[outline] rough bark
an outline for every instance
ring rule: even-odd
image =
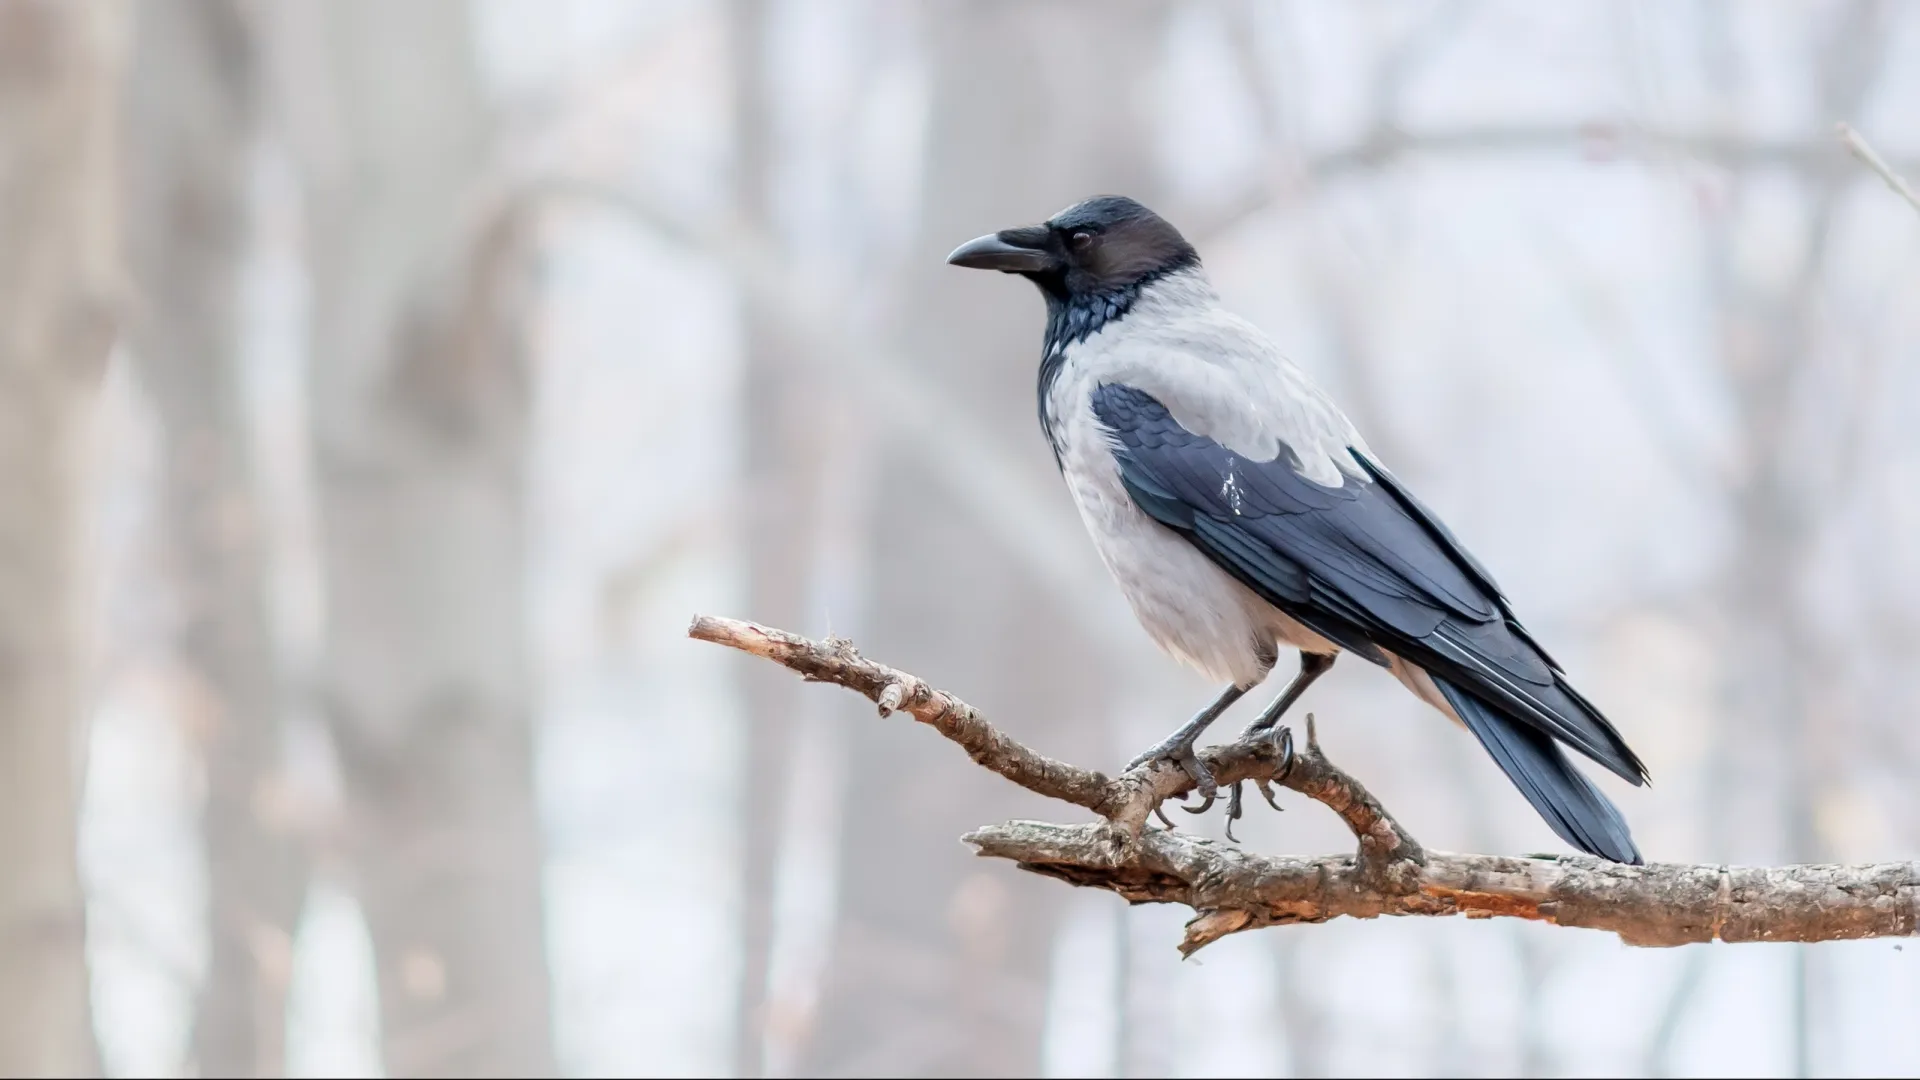
[[[1610,931],[1632,946],[1667,946],[1713,941],[1805,942],[1912,935],[1920,928],[1920,862],[1762,867],[1668,864],[1628,867],[1585,856],[1515,857],[1427,852],[1355,778],[1328,761],[1314,740],[1311,717],[1304,748],[1267,736],[1206,748],[1201,754],[1230,796],[1229,814],[1237,814],[1243,784],[1282,784],[1338,812],[1357,838],[1357,852],[1311,858],[1259,856],[1234,846],[1146,825],[1160,801],[1190,793],[1193,781],[1178,767],[1162,762],[1113,778],[1048,758],[1004,735],[961,700],[906,673],[866,659],[844,640],[820,642],[742,621],[699,616],[689,635],[767,658],[810,680],[838,684],[874,700],[882,715],[903,711],[960,745],[976,763],[1038,794],[1093,810],[1106,821],[1071,826],[1020,820],[973,830],[964,838],[983,855],[1011,859],[1024,869],[1078,885],[1108,889],[1132,902],[1179,903],[1195,909],[1180,948],[1186,955],[1230,933],[1266,926],[1386,915],[1508,917]]]
[[[78,1076],[97,1072],[85,954],[85,910],[77,863],[77,814],[84,746],[88,657],[83,552],[84,460],[90,417],[114,331],[110,153],[113,88],[105,4],[0,1],[0,492],[0,744],[0,968],[0,1076]]]
[[[281,100],[303,187],[311,289],[312,432],[327,616],[320,688],[343,772],[349,861],[376,955],[385,1068],[393,1076],[553,1075],[542,892],[543,848],[534,798],[532,716],[526,609],[528,395],[515,275],[523,266],[524,216],[487,205],[480,188],[494,132],[476,62],[469,4],[316,0],[275,6],[279,67],[290,84]]]
[[[136,289],[128,329],[137,370],[160,419],[163,465],[162,525],[180,612],[176,647],[183,672],[195,685],[186,726],[201,736],[207,788],[200,818],[207,860],[209,962],[193,1028],[191,1056],[203,1076],[270,1076],[284,1073],[285,1011],[291,942],[304,890],[304,862],[281,799],[280,680],[270,625],[262,514],[251,471],[241,352],[240,281],[247,242],[247,176],[254,127],[255,47],[248,9],[232,0],[154,0],[136,7],[131,61],[125,92],[124,217],[128,266]]]
[[[963,829],[980,796],[915,740],[883,734],[855,742],[848,761],[837,923],[814,1031],[799,1060],[800,1072],[866,1075],[1032,1075],[1038,1068],[1056,896],[942,857],[936,839]],[[1151,202],[1161,188],[1134,74],[1152,67],[1162,46],[1163,3],[1134,1],[1104,5],[1097,20],[1075,4],[996,1],[920,6],[931,82],[923,189],[912,249],[941,252],[984,230],[1036,219],[1091,193],[1121,189]],[[873,505],[919,505],[932,513],[878,515],[871,521],[870,612],[864,634],[911,663],[978,687],[987,700],[1022,701],[1029,731],[1089,753],[1105,748],[1104,710],[1094,687],[1061,685],[1054,672],[1098,670],[1099,654],[1063,608],[1046,602],[1044,587],[999,543],[991,512],[973,513],[939,473],[910,455],[882,453]],[[989,427],[998,445],[1028,448],[1019,468],[1038,485],[1058,483],[1033,421],[1032,385],[1042,307],[1009,306],[1004,281],[957,282],[939,259],[917,259],[893,280],[873,283],[887,297],[889,331],[904,366]],[[1022,812],[1019,792],[988,793],[1009,815]],[[862,805],[893,806],[887,815],[862,812]],[[1010,909],[1027,913],[1017,923],[999,916]]]
[[[1110,889],[1131,902],[1179,903],[1196,909],[1181,951],[1189,953],[1227,933],[1263,926],[1397,915],[1463,915],[1470,918],[1513,917],[1614,932],[1629,946],[1670,946],[1706,942],[1812,942],[1915,934],[1920,909],[1920,863],[1901,862],[1854,865],[1807,864],[1773,868],[1664,864],[1629,867],[1581,856],[1554,859],[1432,853],[1402,888],[1380,888],[1369,879],[1363,862],[1348,854],[1298,859],[1262,856],[1192,835],[1153,828],[1121,858],[1116,858],[1107,827],[1017,821],[976,830],[964,837],[985,855],[1014,860],[1024,869],[1080,885]]]

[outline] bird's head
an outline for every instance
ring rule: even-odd
[[[1042,224],[1007,229],[972,240],[953,251],[946,261],[957,266],[1020,274],[1032,280],[1051,297],[1061,300],[1129,291],[1159,276],[1198,265],[1198,253],[1172,225],[1138,202],[1122,196],[1099,196],[1069,207]]]

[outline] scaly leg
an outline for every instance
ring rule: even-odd
[[[1244,694],[1247,688],[1230,685],[1210,704],[1179,729],[1129,763],[1126,769],[1131,770],[1151,761],[1168,760],[1180,765],[1193,780],[1197,791],[1210,802],[1218,789],[1210,772],[1195,754],[1194,743],[1207,727]]]
[[[1271,730],[1310,685],[1332,667],[1338,654],[1320,654],[1302,651],[1300,671],[1281,694],[1241,734],[1242,739]]]

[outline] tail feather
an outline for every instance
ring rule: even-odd
[[[1535,726],[1508,718],[1459,686],[1436,675],[1433,680],[1463,722],[1529,802],[1563,840],[1584,852],[1620,863],[1639,865],[1643,860],[1618,809],[1569,759],[1555,739]]]

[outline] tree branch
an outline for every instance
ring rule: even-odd
[[[1871,169],[1898,195],[1917,211],[1920,211],[1920,195],[1892,166],[1888,164],[1856,130],[1846,123],[1839,123],[1837,127],[1838,135],[1851,153]]]
[[[1604,161],[1646,160],[1668,158],[1705,162],[1730,170],[1784,168],[1810,172],[1830,171],[1840,163],[1829,142],[1804,140],[1772,141],[1706,131],[1660,130],[1600,119],[1581,122],[1482,126],[1430,131],[1413,131],[1390,126],[1374,128],[1352,143],[1324,150],[1275,154],[1240,194],[1213,201],[1209,212],[1196,214],[1186,233],[1202,250],[1278,203],[1312,188],[1420,156],[1490,156],[1506,154],[1532,154]]]
[[[1186,955],[1228,934],[1265,926],[1390,915],[1512,917],[1614,932],[1630,946],[1665,946],[1714,941],[1819,941],[1913,935],[1920,926],[1920,865],[1912,862],[1760,868],[1674,864],[1631,867],[1583,856],[1524,858],[1427,852],[1359,782],[1323,756],[1309,716],[1304,750],[1277,733],[1206,748],[1200,754],[1230,797],[1229,817],[1238,817],[1242,784],[1282,784],[1338,812],[1357,838],[1357,853],[1306,858],[1264,856],[1186,833],[1146,826],[1162,801],[1191,793],[1194,782],[1178,767],[1161,761],[1114,777],[1054,760],[1001,733],[963,701],[904,672],[864,658],[844,639],[818,641],[744,621],[697,615],[688,635],[769,659],[812,681],[838,684],[874,700],[883,716],[902,711],[959,744],[976,763],[1033,792],[1091,810],[1106,821],[1076,825],[1018,821],[976,829],[964,838],[984,855],[1013,860],[1020,868],[1077,885],[1107,889],[1134,903],[1179,903],[1195,910],[1179,949]]]
[[[965,838],[984,854],[1015,860],[1022,868],[1081,885],[1110,889],[1132,902],[1180,902],[1197,910],[1181,949],[1186,953],[1235,930],[1287,923],[1318,923],[1342,916],[1424,915],[1505,916],[1611,931],[1632,946],[1667,946],[1710,941],[1817,941],[1913,934],[1920,883],[1913,863],[1752,868],[1665,864],[1631,868],[1580,855],[1553,859],[1431,853],[1407,889],[1384,889],[1371,882],[1351,856],[1267,857],[1180,832],[1150,830],[1123,859],[1112,856],[1098,824],[1073,826],[1018,821],[976,830]]]

